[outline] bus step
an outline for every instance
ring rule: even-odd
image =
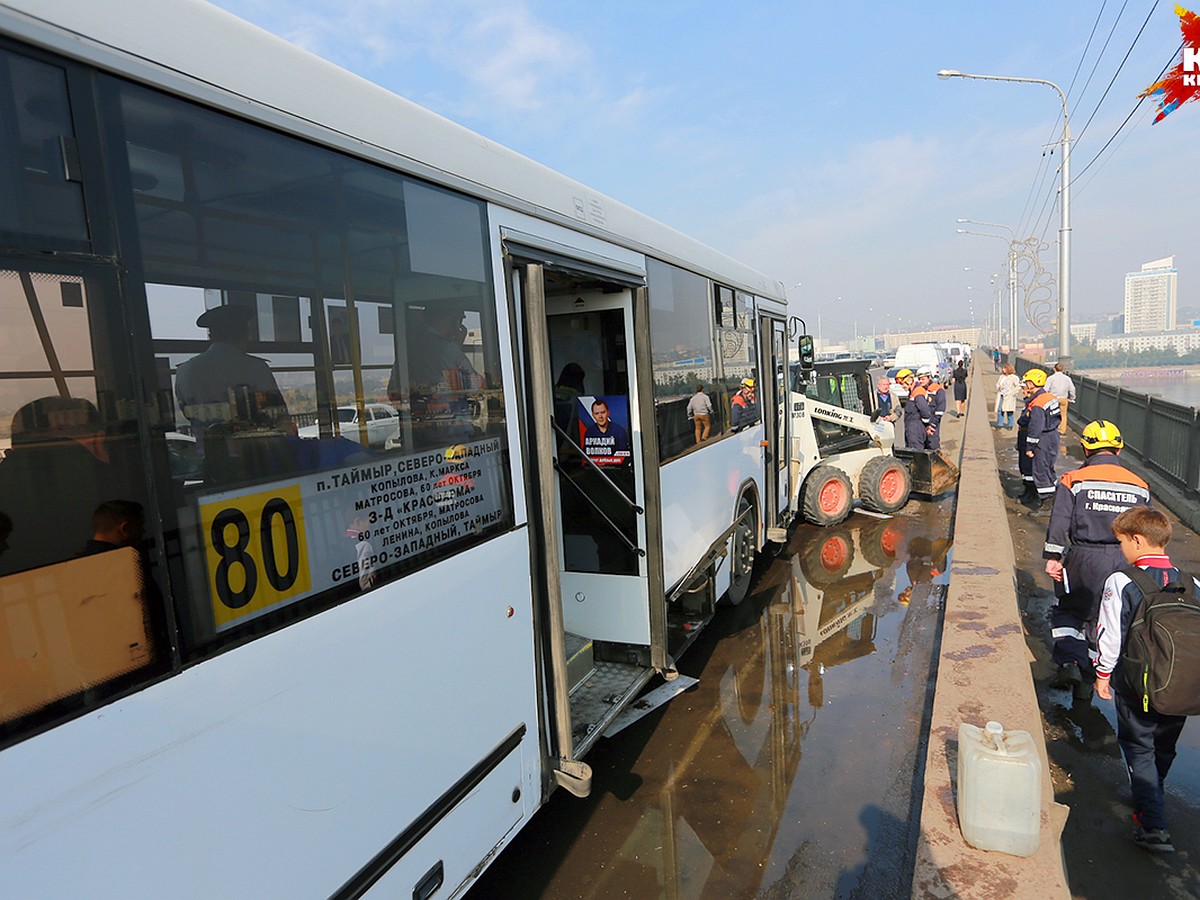
[[[657,709],[676,696],[697,684],[699,679],[683,675],[678,675],[675,679],[663,684],[647,693],[633,702],[615,718],[605,731],[604,737],[610,738],[647,714]]]
[[[572,692],[591,675],[594,669],[595,659],[592,640],[571,633],[566,631],[565,639],[567,662],[568,691]]]

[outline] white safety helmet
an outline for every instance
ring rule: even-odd
[[[920,366],[917,371],[918,377],[933,377],[933,372],[931,366]]]

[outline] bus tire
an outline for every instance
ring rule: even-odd
[[[881,456],[868,461],[862,470],[859,481],[859,497],[868,508],[875,511],[889,514],[894,513],[904,507],[908,500],[911,489],[911,476],[907,467],[903,462],[893,456]]]
[[[802,573],[806,581],[815,587],[827,587],[842,578],[850,568],[855,556],[853,537],[845,529],[833,528],[829,532],[819,535],[819,539],[809,544],[800,560]]]
[[[853,502],[853,491],[849,477],[842,470],[830,465],[818,465],[810,474],[803,485],[802,508],[805,519],[814,524],[825,526],[836,524],[847,518],[852,510]]]
[[[726,596],[729,605],[738,606],[749,593],[757,553],[756,538],[758,531],[758,520],[757,507],[751,494],[742,494],[736,513],[739,517],[749,508],[750,514],[735,530],[731,539],[730,562],[730,581]]]

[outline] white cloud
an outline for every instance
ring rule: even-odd
[[[592,121],[629,122],[664,93],[634,86],[637,74],[605,68],[585,35],[571,33],[540,17],[529,3],[517,2],[501,6],[481,0],[304,0],[282,5],[264,0],[219,0],[223,6],[315,53],[441,113],[495,133],[520,114],[538,113],[523,125],[544,133],[564,128],[583,113]]]

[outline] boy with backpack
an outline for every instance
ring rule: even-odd
[[[1134,843],[1153,852],[1174,852],[1165,817],[1163,784],[1176,754],[1175,747],[1188,715],[1200,714],[1200,583],[1173,566],[1164,549],[1171,538],[1171,523],[1160,511],[1138,506],[1121,513],[1111,524],[1128,565],[1107,578],[1102,595],[1097,635],[1096,692],[1101,698],[1115,700],[1118,722],[1118,740],[1127,765],[1133,797]]]

